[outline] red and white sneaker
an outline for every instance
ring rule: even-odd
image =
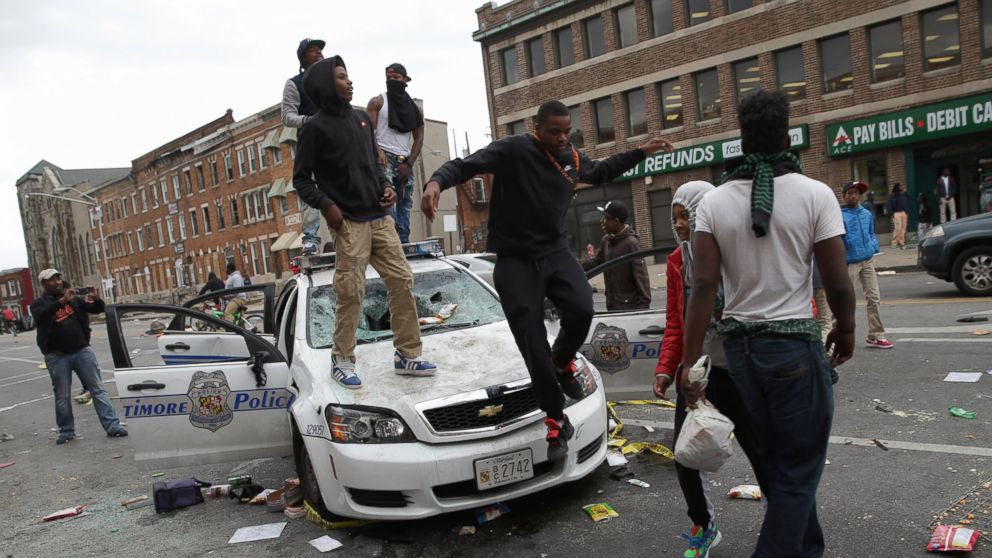
[[[894,347],[894,344],[884,338],[874,338],[866,338],[866,346],[883,349],[890,349]]]

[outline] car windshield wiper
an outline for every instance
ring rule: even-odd
[[[481,320],[477,319],[470,322],[465,322],[453,323],[449,322],[441,323],[426,324],[420,327],[422,332],[451,330],[472,327],[479,325],[480,321]]]

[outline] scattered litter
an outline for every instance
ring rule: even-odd
[[[123,457],[123,455],[121,454],[114,454],[113,456],[112,454],[112,459],[119,459]]]
[[[303,499],[302,491],[300,488],[298,479],[289,479],[283,486],[268,494],[266,498],[266,504],[268,511],[276,512],[283,511],[286,507],[298,505]]]
[[[982,336],[989,335],[992,331],[981,329],[977,329],[972,332],[973,337],[974,336]]]
[[[157,473],[153,473],[151,476],[155,478],[162,477],[166,474],[163,472],[155,472]]]
[[[286,526],[288,522],[280,522],[239,528],[228,541],[228,544],[232,544],[277,538],[280,537],[282,532]]]
[[[132,504],[129,504],[125,507],[130,511],[154,505],[154,500],[146,498],[146,499],[136,502]]]
[[[130,508],[131,505],[148,500],[148,495],[143,495],[121,500],[120,505]]]
[[[472,535],[476,534],[476,527],[471,525],[467,526],[462,526],[459,531],[459,536],[463,536]]]
[[[972,383],[977,382],[981,379],[982,373],[980,372],[949,372],[943,381],[948,382],[955,382]]]
[[[87,391],[79,395],[74,398],[74,401],[78,404],[86,404],[92,401],[92,395]]]
[[[231,487],[229,484],[218,484],[200,488],[200,490],[204,497],[213,499],[230,495]]]
[[[0,442],[12,441],[16,438],[12,435],[6,432],[5,432],[1,434],[0,435]]]
[[[643,425],[643,427],[646,431],[650,433],[654,433],[655,431],[656,430],[652,427],[648,425]]]
[[[977,531],[973,529],[961,527],[941,525],[937,525],[927,546],[928,552],[968,552],[973,550],[979,535]]]
[[[72,507],[63,509],[45,516],[41,519],[44,521],[50,521],[77,516],[82,513],[85,508],[85,505],[79,505]]]
[[[284,510],[284,514],[291,519],[295,519],[306,516],[307,511],[304,507],[300,506],[287,506]]]
[[[760,487],[756,485],[737,485],[728,491],[727,496],[733,498],[751,500],[760,500],[762,496]]]
[[[38,365],[38,369],[46,369],[47,367],[45,363],[42,363]]]
[[[234,476],[227,479],[227,483],[231,486],[239,486],[248,485],[252,484],[252,479],[251,475],[237,475],[239,476]]]
[[[607,451],[606,457],[609,467],[616,467],[626,465],[628,461],[621,451],[615,449],[611,449]]]
[[[879,439],[875,438],[877,439],[872,439],[872,442],[878,447],[884,451],[889,451],[889,448],[882,442]]]
[[[949,413],[953,416],[965,419],[975,419],[977,415],[974,411],[967,411],[959,407],[953,406],[948,408]]]
[[[612,417],[608,419],[608,430],[612,430],[616,428],[617,424],[617,423]]]
[[[894,270],[886,270],[882,271],[878,271],[877,274],[879,276],[890,276],[895,275],[898,273]]]
[[[830,465],[831,463],[829,459],[825,459],[825,465]]]
[[[986,322],[990,319],[985,316],[965,316],[967,317],[958,318],[956,322],[963,323],[969,323]]]
[[[309,541],[309,544],[322,553],[341,548],[344,544],[337,540],[325,535],[316,539]]]
[[[133,350],[132,349],[131,354],[139,354],[142,350],[141,348],[137,348]]]
[[[13,462],[1,463],[0,464],[0,469],[2,469],[15,465],[16,462],[15,462],[11,461]]]
[[[614,470],[610,473],[610,477],[615,480],[624,480],[629,478],[633,478],[634,473],[624,466],[622,466]]]
[[[320,513],[304,500],[303,505],[307,511],[306,520],[325,530],[349,528],[355,528],[374,523],[374,521],[362,520],[329,521],[323,518]]]
[[[969,440],[975,440],[976,438],[976,436],[971,434],[967,435],[964,437]]]
[[[118,528],[113,528],[109,531],[112,533],[116,533],[120,531],[120,529]]]
[[[276,490],[272,489],[266,489],[261,492],[249,500],[248,504],[254,505],[258,505],[265,504],[268,496]]]
[[[896,410],[892,412],[895,416],[899,416],[900,417],[905,418],[909,416],[906,412],[900,410]]]
[[[591,518],[594,522],[607,521],[620,515],[607,503],[595,503],[583,507],[583,509]]]
[[[649,488],[650,484],[646,482],[642,481],[638,479],[631,478],[626,480],[627,483],[644,488]]]
[[[476,522],[480,525],[494,520],[510,512],[510,508],[505,503],[496,503],[485,507],[476,511]]]
[[[891,406],[884,404],[879,404],[875,406],[875,410],[885,413],[890,413],[890,414],[894,412],[894,410]]]

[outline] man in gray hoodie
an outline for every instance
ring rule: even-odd
[[[646,263],[642,257],[613,267],[604,272],[606,304],[609,311],[648,309],[651,301],[650,284]],[[601,225],[605,234],[602,238],[599,251],[595,252],[591,244],[587,248],[588,259],[582,262],[583,269],[589,270],[611,260],[641,249],[639,237],[632,227],[626,223],[628,216],[628,209],[619,201],[609,201],[605,206],[596,208],[603,213]]]

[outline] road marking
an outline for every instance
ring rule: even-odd
[[[40,379],[50,378],[50,375],[47,374],[43,375],[19,380],[4,384],[0,384],[0,388],[3,388],[23,383]]]
[[[894,299],[884,299],[880,302],[882,306],[889,305],[904,305],[927,304],[969,303],[992,302],[992,297],[952,297],[952,298]],[[859,299],[858,306],[865,306],[865,301]]]
[[[7,407],[0,407],[0,412],[8,411],[20,406],[52,398],[54,395],[48,395],[35,399],[18,403]]]
[[[892,341],[897,342],[936,343],[936,342],[943,343],[992,343],[992,338],[899,338]]]
[[[891,449],[900,449],[912,451],[917,451],[986,457],[992,457],[992,448],[963,446],[899,441],[878,438],[885,446]],[[830,444],[851,445],[869,447],[877,447],[873,439],[839,436],[831,436],[829,440]],[[650,426],[657,429],[663,429],[674,430],[674,422],[653,421],[632,419],[626,419],[620,418],[625,425],[638,426]]]
[[[992,310],[984,310],[982,311],[972,312],[970,313],[960,314],[960,316],[970,316],[983,315],[992,314]]]
[[[37,373],[37,372],[32,371],[34,372],[25,373],[13,376],[2,378],[4,380],[13,380],[15,379],[33,375]]]
[[[969,326],[945,326],[921,327],[885,328],[885,332],[890,334],[929,333],[935,334],[940,333],[970,333],[975,330],[982,329],[974,324]]]
[[[26,359],[14,357],[4,357],[0,356],[0,360],[7,361],[13,361],[30,363],[35,364],[44,364],[44,361]]]
[[[17,347],[16,347],[0,350],[0,353],[4,353],[14,351],[28,349],[32,349],[38,347],[35,345],[25,345]]]

